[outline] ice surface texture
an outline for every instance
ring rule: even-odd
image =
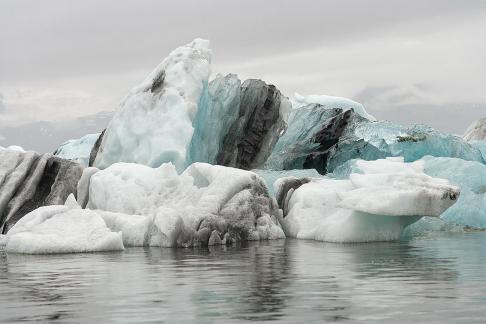
[[[461,187],[461,194],[457,203],[442,214],[440,218],[448,222],[476,228],[486,228],[486,165],[477,162],[464,160],[455,158],[444,158],[424,157],[425,167],[425,172],[429,175],[442,178],[447,179],[453,184]]]
[[[426,155],[431,155],[439,157],[456,157],[466,160],[484,162],[483,156],[479,148],[468,143],[458,136],[444,134],[424,125],[416,125],[408,128],[386,121],[371,122],[352,110],[332,109],[316,104],[312,104],[307,106],[293,110],[290,118],[287,132],[279,139],[266,163],[266,168],[278,170],[314,168],[322,174],[333,172],[337,167],[352,159],[374,160],[386,157],[403,156],[406,162],[416,161]]]
[[[5,241],[5,250],[10,253],[46,254],[57,253],[91,252],[102,251],[115,251],[124,249],[121,232],[113,232],[107,227],[105,222],[98,212],[89,210],[76,208],[71,208],[67,206],[56,205],[52,206],[41,207],[26,215],[7,233]]]
[[[84,136],[79,139],[75,139],[69,140],[64,143],[53,153],[54,155],[64,159],[71,160],[78,163],[84,167],[88,167],[91,152],[95,143],[100,136],[99,132],[98,134],[88,134]]]
[[[238,117],[231,126],[223,141],[223,145],[216,159],[217,164],[245,169],[250,169],[262,166],[271,152],[280,135],[284,132],[287,126],[287,120],[291,109],[291,105],[287,98],[285,98],[275,86],[267,84],[260,80],[249,79],[245,81],[241,88],[240,104]]]
[[[90,178],[88,208],[133,215],[142,215],[149,218],[150,227],[141,231],[141,242],[148,235],[148,245],[165,246],[184,246],[207,245],[211,236],[219,241],[230,242],[284,238],[284,234],[278,222],[278,209],[268,194],[263,180],[253,172],[202,163],[194,163],[179,176],[173,164],[164,164],[157,169],[137,164],[117,163],[106,169],[94,173]],[[120,228],[133,226],[123,224],[128,219],[120,218],[109,221]],[[128,229],[122,230],[124,236],[134,232],[140,232],[141,225],[137,223],[134,230]]]
[[[223,140],[232,125],[238,117],[240,108],[241,82],[236,75],[230,74],[226,76],[219,75],[209,83],[208,91],[204,93],[200,100],[196,118],[193,123],[195,130],[190,144],[189,153],[188,164],[195,162],[203,162],[216,164],[216,159],[223,146]]]
[[[207,86],[210,70],[211,52],[209,48],[209,41],[197,39],[189,44],[176,49],[138,86],[131,90],[122,102],[120,107],[108,126],[105,132],[93,165],[99,168],[105,168],[116,162],[133,162],[155,167],[159,166],[165,162],[173,162],[179,172],[183,170],[186,163],[187,149],[194,132],[193,123],[197,113],[197,108],[201,95]]]
[[[5,149],[0,149],[0,225],[1,233],[5,233],[22,217],[29,212],[41,206],[63,204],[70,193],[76,194],[77,183],[82,173],[82,168],[79,164],[47,154],[41,155],[31,151],[21,151]]]
[[[274,184],[279,207],[283,209],[284,217],[282,222],[286,235],[292,237],[332,242],[355,242],[388,241],[398,239],[406,226],[415,222],[423,216],[437,217],[455,203],[459,196],[459,189],[443,179],[433,178],[423,173],[424,163],[420,161],[413,163],[404,163],[400,157],[374,161],[356,160],[356,169],[362,173],[352,173],[348,179],[340,180],[329,178],[307,178],[304,182],[294,177],[280,179]]]

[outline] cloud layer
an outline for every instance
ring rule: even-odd
[[[46,122],[59,128],[101,111],[113,111],[128,89],[141,81],[172,49],[197,37],[210,38],[214,52],[213,73],[237,73],[242,78],[261,78],[277,85],[286,95],[316,93],[349,97],[363,102],[376,117],[407,123],[424,122],[445,131],[460,133],[474,120],[486,115],[486,1],[480,1],[336,1],[258,1],[232,2],[221,0],[208,2],[196,1],[146,1],[129,2],[88,0],[81,2],[8,0],[2,2],[0,13],[0,96],[0,145],[24,142],[21,133],[12,138],[12,129]],[[43,149],[57,145],[52,138]],[[67,130],[62,136],[75,136]],[[40,149],[38,143],[30,148]]]

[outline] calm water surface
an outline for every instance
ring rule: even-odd
[[[459,234],[444,234],[393,243],[353,244],[342,245],[308,241],[288,240],[225,248],[197,249],[182,249],[134,248],[118,253],[106,253],[40,256],[8,255],[0,251],[0,322],[57,322],[140,323],[153,322],[182,323],[186,322],[207,323],[217,322],[278,321],[290,323],[313,322],[390,322],[413,323],[486,323],[486,232]]]

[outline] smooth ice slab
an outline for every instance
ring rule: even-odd
[[[284,211],[282,225],[287,236],[303,239],[311,239],[332,242],[355,242],[388,241],[398,239],[406,226],[415,222],[423,216],[438,216],[455,203],[459,195],[459,189],[443,179],[432,178],[423,173],[423,163],[404,163],[403,159],[396,158],[373,161],[357,161],[357,169],[362,173],[352,173],[348,179],[339,180],[325,177],[304,182],[296,182],[294,178],[281,178],[274,184],[279,206]]]
[[[109,124],[104,134],[93,166],[103,169],[117,162],[134,162],[150,166],[157,167],[166,162],[172,162],[180,172],[184,169],[188,152],[187,151],[194,132],[193,122],[196,116],[198,103],[207,86],[210,71],[211,51],[207,40],[197,39],[192,42],[176,49],[138,86],[132,89],[122,102],[117,112]]]

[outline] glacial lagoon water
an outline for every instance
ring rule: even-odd
[[[248,244],[236,247],[200,249],[129,248],[125,252],[39,256],[6,254],[0,251],[0,322],[119,323],[212,323],[278,321],[286,323],[333,322],[351,323],[361,321],[369,323],[486,323],[486,232],[472,232],[468,233],[444,233],[390,243],[352,244],[334,244],[310,241],[288,240]]]

